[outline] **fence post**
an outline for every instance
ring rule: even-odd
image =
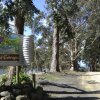
[[[33,87],[36,88],[36,74],[32,74],[32,79]]]

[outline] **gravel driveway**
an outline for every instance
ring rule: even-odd
[[[37,82],[41,85],[42,85],[43,88],[45,92],[49,94],[50,97],[49,100],[100,100],[100,72],[78,72],[80,73],[76,72],[78,73],[57,73],[53,74],[51,73],[42,75],[41,77],[41,75],[37,78]]]

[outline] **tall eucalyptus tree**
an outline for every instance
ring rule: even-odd
[[[74,31],[73,33],[72,28],[69,22],[68,17],[71,16],[76,12],[77,8],[77,3],[76,5],[77,0],[66,0],[68,1],[64,0],[46,0],[47,6],[48,9],[50,14],[49,15],[52,20],[53,24],[52,22],[53,30],[54,30],[53,33],[53,38],[52,51],[52,55],[51,66],[50,71],[53,72],[57,71],[58,72],[60,71],[59,64],[59,39],[60,33],[68,34],[66,35],[70,38],[71,36],[71,39],[74,35]]]
[[[100,23],[99,25],[100,21],[100,1],[98,0],[92,0],[94,1],[89,0],[84,6],[89,15],[87,18],[88,18],[87,21],[87,26],[88,38],[86,39],[86,43],[84,53],[84,59],[87,60],[87,63],[88,61],[91,67],[91,71],[96,71],[96,67],[99,62],[100,65],[100,55],[99,57],[100,53],[99,55],[100,47],[100,43],[99,45],[100,39]]]

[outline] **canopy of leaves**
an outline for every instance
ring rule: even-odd
[[[48,6],[47,7],[47,8],[50,12],[50,16],[49,14],[50,18],[52,15],[52,18],[53,22],[57,23],[58,27],[59,25],[60,32],[58,33],[62,33],[66,36],[65,34],[68,34],[66,35],[70,37],[69,38],[74,36],[75,34],[73,31],[68,19],[68,18],[72,16],[78,11],[77,0],[55,0],[57,1],[53,0],[46,0]]]
[[[34,13],[39,13],[39,11],[35,6],[32,1],[33,0],[1,0],[0,3],[0,9],[1,7],[0,12],[0,27],[5,27],[4,28],[4,30],[8,30],[7,29],[9,30],[9,26],[8,21],[11,20],[12,21],[13,20],[15,16],[20,15],[20,17],[24,17],[27,22],[28,20],[26,19],[32,19],[32,18],[34,15]],[[1,30],[3,28],[0,29]]]

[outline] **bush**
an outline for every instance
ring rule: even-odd
[[[19,83],[23,84],[24,83],[30,83],[31,81],[28,75],[21,72],[20,71],[19,78]],[[14,75],[12,81],[13,84],[16,84],[16,75]]]
[[[6,75],[2,75],[1,78],[0,85],[4,85],[7,80],[8,79]]]

